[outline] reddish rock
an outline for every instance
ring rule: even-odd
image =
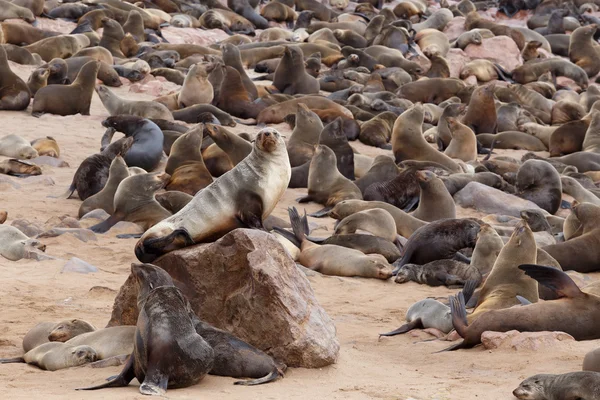
[[[576,341],[571,335],[563,332],[520,332],[514,330],[506,332],[499,332],[487,331],[482,334],[481,339],[483,346],[487,349],[501,349],[524,350],[531,350],[536,351],[545,348],[554,346],[560,342]]]
[[[513,39],[506,36],[498,36],[482,40],[484,41],[481,45],[470,44],[465,49],[465,53],[472,59],[486,59],[499,64],[507,70],[511,71],[522,64],[522,60],[519,49]]]
[[[464,51],[458,48],[451,48],[446,56],[446,60],[448,63],[450,71],[450,77],[456,78],[460,78],[460,72],[466,63],[470,62],[470,59]]]
[[[274,237],[267,233],[255,230],[236,229],[214,243],[194,246],[172,252],[158,259],[155,264],[163,268],[172,276],[175,283],[188,298],[194,310],[201,319],[217,327],[228,331],[290,366],[314,368],[325,366],[336,362],[340,350],[333,322],[318,303],[308,280]],[[107,326],[124,325],[135,325],[137,321],[137,289],[131,275],[121,288],[115,300],[112,316]]]
[[[462,33],[466,32],[465,25],[464,27],[466,17],[455,17],[447,24],[443,31],[443,32],[447,37],[450,42],[451,42],[458,38]]]

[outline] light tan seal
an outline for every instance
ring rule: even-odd
[[[195,64],[188,72],[186,76],[181,90],[177,98],[177,101],[180,108],[184,108],[198,104],[209,104],[212,102],[214,94],[212,85],[208,80],[207,65]]]
[[[89,38],[83,34],[76,34],[72,35],[63,35],[46,38],[24,47],[26,49],[30,52],[39,54],[44,61],[49,62],[55,58],[69,58],[79,51],[89,46],[90,42]]]
[[[2,156],[14,158],[23,160],[35,158],[39,156],[39,154],[35,148],[33,148],[29,142],[20,136],[12,134],[0,138],[0,155]]]
[[[147,231],[136,244],[135,253],[140,261],[150,261],[167,252],[193,244],[215,239],[238,227],[262,228],[262,221],[271,213],[288,186],[291,175],[291,169],[284,140],[276,130],[266,127],[257,134],[252,153],[232,169],[197,194],[190,203],[179,212],[156,225]]]
[[[104,106],[111,116],[120,115],[132,115],[144,118],[161,119],[172,121],[174,119],[172,114],[167,107],[159,103],[151,101],[143,101],[127,100],[118,96],[105,86],[101,85],[95,88]]]
[[[25,353],[23,357],[8,359],[0,359],[0,363],[15,363],[22,362],[36,366],[44,370],[53,371],[83,365],[97,360],[97,356],[95,350],[88,346],[74,346],[59,342],[50,342],[41,345]]]
[[[30,145],[37,151],[39,156],[47,156],[55,158],[60,158],[60,149],[58,144],[56,140],[50,136],[46,136],[48,137],[33,140]]]
[[[456,212],[454,200],[446,188],[444,182],[440,179],[431,171],[424,170],[416,172],[416,176],[420,187],[419,205],[411,216],[423,221],[430,222],[447,218],[456,218]]]
[[[40,345],[49,342],[65,342],[78,335],[96,330],[94,326],[85,320],[77,319],[72,319],[59,322],[44,322],[37,324],[27,332],[23,339],[22,347],[25,352],[27,352]]]

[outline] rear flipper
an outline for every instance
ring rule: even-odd
[[[14,358],[10,358],[0,359],[0,364],[15,363],[25,363],[25,361],[23,357],[18,357]]]
[[[73,182],[67,190],[67,191],[60,195],[56,196],[48,196],[48,198],[63,198],[70,199],[76,189],[74,182]]]
[[[479,285],[480,281],[476,280],[467,280],[465,284],[462,291],[465,303],[468,303],[471,298],[473,295],[475,290]]]
[[[90,387],[75,389],[78,390],[95,390],[104,388],[117,387],[124,387],[128,385],[135,376],[134,366],[133,365],[134,361],[134,357],[130,356],[128,359],[126,364],[121,373],[115,377],[115,379],[109,381],[99,385]]]
[[[251,386],[263,384],[275,381],[279,378],[284,376],[284,374],[280,371],[276,369],[264,377],[256,379],[250,380],[240,381],[236,381],[235,380],[234,385],[240,385]]]
[[[471,259],[459,252],[457,252],[454,257],[455,260],[469,264],[470,264],[471,260]]]
[[[408,201],[402,209],[403,211],[407,213],[412,211],[417,208],[416,207],[418,204],[419,200],[419,196],[414,196],[413,198]]]
[[[503,80],[510,83],[514,83],[514,81],[512,78],[512,74],[504,69],[503,67],[496,63],[494,63],[494,66],[497,73],[499,77],[499,80]]]
[[[312,197],[308,195],[296,199],[297,202],[300,203],[307,203],[312,201]]]
[[[464,297],[463,293],[459,291],[458,295],[449,297],[450,308],[452,317],[452,322],[454,327],[457,332],[461,337],[465,338],[468,326],[466,312]],[[462,342],[458,343],[438,352],[452,351],[457,350],[463,348],[467,348],[466,342],[464,339]]]
[[[329,212],[334,208],[332,207],[326,207],[324,208],[308,215],[312,216],[310,217],[320,218],[328,216]],[[299,201],[300,203],[303,201]]]
[[[130,234],[118,234],[116,237],[120,239],[125,239],[134,238],[138,239],[142,237],[143,235],[143,233],[134,233]]]
[[[379,337],[385,336],[386,337],[394,336],[399,334],[403,334],[415,329],[424,329],[424,326],[422,322],[421,318],[417,318],[417,319],[413,321],[403,325],[395,330],[392,331],[387,333],[381,334],[380,333]]]
[[[274,225],[273,230],[295,245],[296,247],[300,248],[301,244],[293,233],[283,228],[278,227]]]

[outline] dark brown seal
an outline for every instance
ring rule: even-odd
[[[528,400],[542,400],[585,399],[589,398],[593,399],[600,390],[600,373],[594,372],[578,371],[558,375],[550,374],[537,374],[526,379],[513,391],[513,395],[519,399]]]
[[[562,187],[559,173],[549,163],[539,160],[527,160],[519,169],[516,179],[517,196],[533,202],[551,214],[555,214],[558,210],[560,206],[562,197]]]
[[[284,54],[278,66],[273,79],[273,84],[280,92],[293,95],[298,94],[318,94],[320,88],[318,80],[306,72],[302,50],[297,46],[286,46]]]
[[[0,110],[9,110],[18,111],[26,109],[30,103],[31,95],[28,85],[11,70],[8,61],[5,49],[2,47],[0,50]]]

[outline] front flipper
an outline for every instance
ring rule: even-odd
[[[89,228],[91,230],[96,233],[104,233],[108,231],[113,226],[119,222],[123,220],[124,215],[117,213],[115,213],[108,218],[104,221]]]
[[[308,195],[306,196],[295,199],[299,203],[307,203],[312,201],[312,197]]]
[[[240,385],[251,386],[263,384],[271,382],[276,380],[279,378],[284,376],[283,373],[278,370],[274,370],[264,377],[256,379],[250,380],[240,381],[236,381],[235,380],[234,385]]]
[[[387,337],[394,336],[400,334],[406,333],[414,329],[423,329],[424,327],[423,322],[422,324],[421,318],[418,318],[413,321],[403,325],[395,330],[392,331],[387,333],[382,334],[378,335],[381,337],[383,336]]]

